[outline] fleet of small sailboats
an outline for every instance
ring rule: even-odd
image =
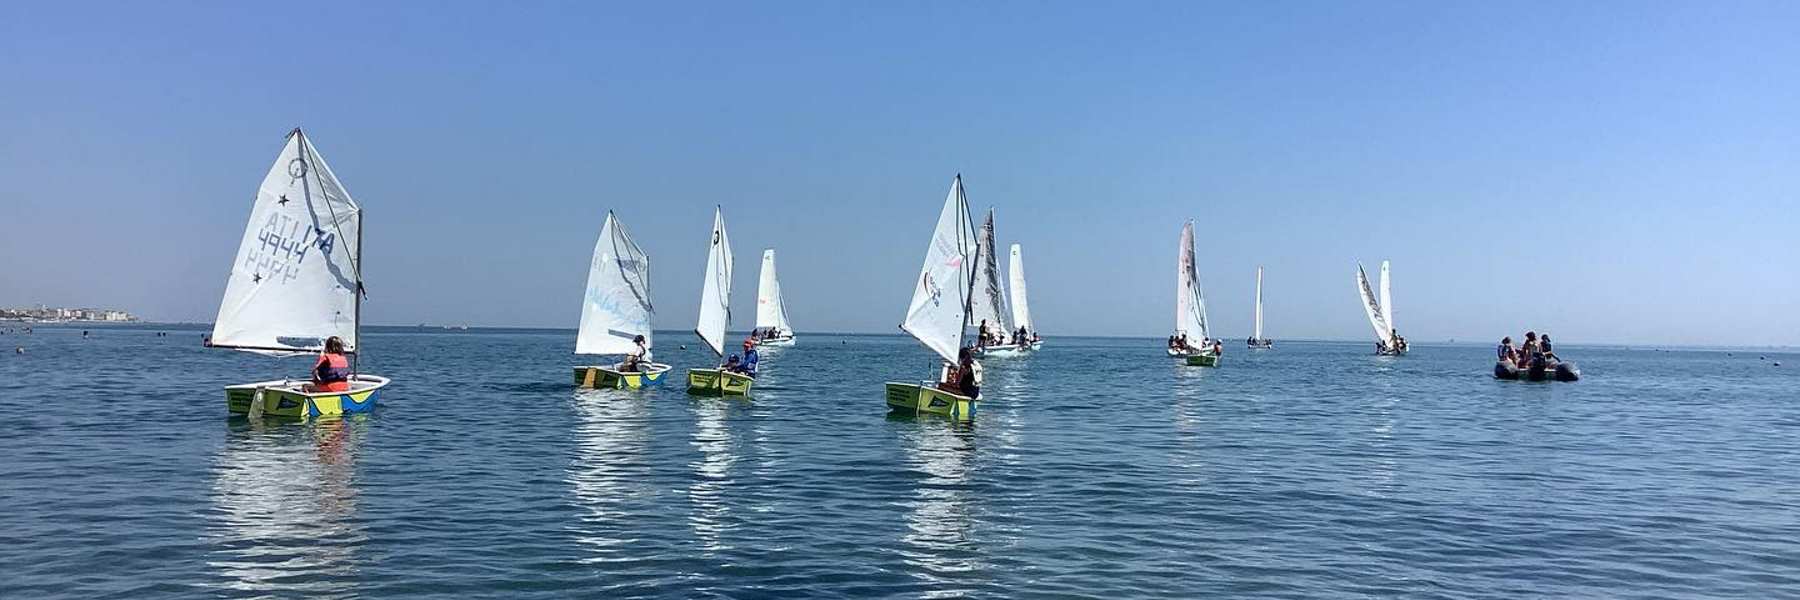
[[[1404,355],[1408,349],[1404,338],[1398,335],[1394,321],[1393,306],[1390,293],[1389,262],[1384,260],[1380,266],[1379,301],[1370,285],[1365,269],[1358,262],[1357,273],[1357,285],[1367,316],[1376,335],[1377,353],[1383,355]]]
[[[733,258],[722,215],[721,207],[715,213],[701,295],[699,313],[695,332],[716,356],[723,359],[725,355],[726,334],[730,321],[730,299],[732,284]],[[755,380],[748,374],[736,372],[722,365],[714,368],[697,368],[688,370],[688,392],[705,395],[747,395]]]
[[[1247,340],[1247,345],[1252,349],[1269,349],[1273,347],[1273,341],[1263,336],[1263,295],[1262,290],[1263,268],[1258,266],[1257,271],[1253,333]]]
[[[933,232],[901,329],[916,339],[945,362],[936,380],[917,382],[886,382],[885,387],[886,404],[893,410],[942,415],[958,420],[973,420],[979,395],[949,390],[966,375],[960,371],[968,325],[968,316],[975,291],[979,245],[970,215],[960,174],[954,178]],[[980,364],[969,361],[971,367]]]
[[[653,346],[652,319],[654,312],[649,285],[650,262],[647,256],[628,234],[623,224],[609,211],[596,244],[591,263],[575,349],[576,354],[628,356],[627,360],[616,364],[579,366],[574,367],[574,379],[577,386],[605,388],[641,388],[662,383],[671,365],[653,362],[650,350]]]
[[[308,418],[369,411],[390,379],[356,371],[354,358],[360,349],[362,211],[300,129],[293,130],[259,188],[208,345],[275,356],[315,353],[338,347],[352,359],[326,390],[301,380],[285,379],[226,386],[229,414]],[[1011,244],[1007,278],[1000,277],[993,208],[980,228],[975,227],[960,173],[942,204],[901,328],[932,352],[941,363],[933,380],[885,383],[885,403],[894,410],[972,420],[980,400],[981,366],[974,358],[1014,355],[1042,347],[1028,303],[1021,245]],[[577,386],[627,389],[658,385],[673,367],[654,361],[649,259],[614,213],[608,211],[592,256],[574,353],[625,357],[620,362],[573,367]],[[1194,222],[1183,224],[1178,245],[1175,327],[1167,352],[1191,366],[1219,366],[1221,343],[1212,337],[1196,259]],[[695,333],[718,359],[727,357],[734,261],[721,207],[715,209]],[[796,343],[777,273],[774,249],[765,249],[761,257],[755,325],[745,345],[747,360],[754,347],[790,346]],[[1377,284],[1358,263],[1356,285],[1381,355],[1405,355],[1408,345],[1396,328],[1389,261],[1381,262]],[[721,366],[688,370],[688,391],[705,395],[748,395],[755,384],[754,362],[724,361]],[[1572,363],[1534,363],[1530,373],[1501,359],[1494,375],[1503,379],[1577,379]],[[1273,341],[1264,336],[1263,267],[1257,266],[1253,330],[1246,342],[1251,349],[1272,349]]]
[[[283,149],[259,186],[210,338],[209,346],[275,356],[286,356],[321,352],[333,338],[341,342],[350,367],[341,390],[323,392],[305,380],[280,379],[225,387],[227,408],[229,414],[307,418],[370,411],[389,379],[357,371],[355,358],[361,352],[360,311],[364,288],[362,272],[362,211],[301,129],[290,130]]]
[[[796,333],[790,323],[777,275],[774,249],[765,249],[762,258],[758,289],[755,328],[752,335],[756,345],[779,347],[796,345]]]

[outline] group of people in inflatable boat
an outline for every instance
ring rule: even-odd
[[[1496,350],[1497,358],[1494,376],[1504,379],[1516,379],[1573,381],[1579,378],[1579,372],[1572,363],[1567,363],[1554,353],[1552,342],[1548,334],[1540,335],[1533,331],[1525,334],[1524,343],[1515,349],[1511,336],[1503,337]]]

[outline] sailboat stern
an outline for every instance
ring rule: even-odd
[[[716,396],[734,395],[739,396],[747,396],[753,387],[754,378],[744,374],[716,369],[689,369],[688,374],[688,393],[697,395]]]
[[[977,405],[976,399],[952,393],[939,389],[929,382],[917,383],[887,382],[885,386],[886,401],[891,411],[938,415],[961,421],[973,420]]]
[[[346,392],[305,392],[305,381],[279,380],[229,386],[225,387],[227,408],[229,415],[303,419],[372,412],[381,389],[389,383],[389,379],[377,376],[357,374],[351,382],[351,390]]]
[[[1222,356],[1211,353],[1198,353],[1185,356],[1185,362],[1186,366],[1218,367]]]

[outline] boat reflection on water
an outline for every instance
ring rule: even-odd
[[[645,499],[652,491],[647,484],[650,467],[648,456],[650,433],[647,420],[649,395],[637,391],[577,388],[571,400],[577,421],[574,428],[576,459],[570,463],[566,476],[576,506],[584,511],[579,522],[570,526],[576,540],[591,549],[593,556],[582,559],[585,564],[637,560],[630,547],[634,540],[631,528],[632,503]]]
[[[355,456],[366,427],[363,414],[346,418],[327,418],[304,424],[233,423],[213,469],[212,504],[205,538],[213,548],[208,563],[220,576],[219,588],[255,594],[292,593],[312,598],[355,597],[356,552],[369,539],[356,518]]]
[[[934,586],[951,585],[968,585],[971,594],[979,582],[971,581],[972,576],[988,572],[989,567],[976,534],[972,503],[976,499],[971,490],[975,444],[975,431],[973,423],[949,423],[927,416],[890,413],[888,420],[899,430],[907,466],[916,478],[912,499],[897,502],[906,509],[907,532],[902,536],[901,556],[912,569],[911,575]]]
[[[732,399],[695,401],[691,404],[696,424],[690,444],[700,453],[690,465],[695,475],[686,493],[692,508],[688,521],[701,545],[702,554],[709,556],[732,548],[720,539],[734,527],[735,521],[728,513],[732,498],[727,497],[727,490],[733,485],[732,472],[735,459],[734,439],[730,417],[732,412],[745,404]]]

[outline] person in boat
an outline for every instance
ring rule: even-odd
[[[1517,366],[1517,360],[1518,356],[1510,336],[1505,336],[1496,348],[1497,360],[1511,363]]]
[[[306,392],[345,392],[350,391],[351,366],[344,349],[343,341],[338,336],[331,336],[325,341],[323,349],[311,373],[311,383],[304,387]]]
[[[1548,360],[1555,361],[1560,360],[1554,355],[1551,340],[1547,333],[1540,336],[1539,341],[1539,345],[1540,353]]]
[[[759,356],[752,341],[746,340],[743,344],[743,359],[734,370],[739,373],[754,378],[756,377]]]
[[[1213,356],[1222,356],[1223,350],[1223,346],[1222,341],[1218,340],[1214,340],[1212,350]]]
[[[737,354],[733,354],[728,356],[726,361],[721,365],[720,370],[726,372],[730,372],[735,373],[740,372],[741,366],[740,358]]]
[[[647,347],[645,336],[639,334],[632,339],[636,347],[631,353],[627,354],[619,369],[624,372],[632,372],[644,370],[648,370],[648,365],[652,359],[651,350]]]

